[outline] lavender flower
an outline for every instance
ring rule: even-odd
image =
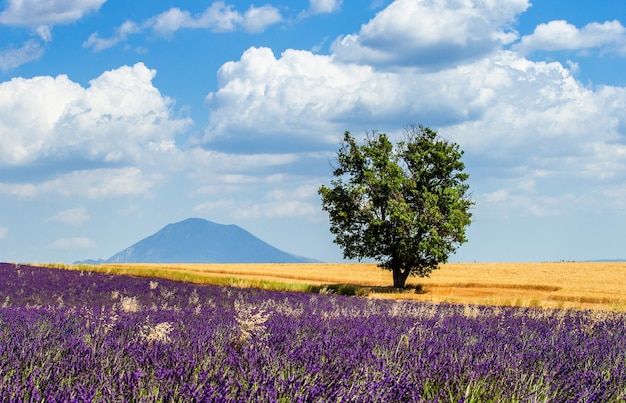
[[[233,402],[312,401],[419,401],[620,402],[626,399],[626,313],[502,307],[467,306],[363,299],[331,295],[264,291],[254,289],[204,286],[166,280],[41,268],[24,265],[0,264],[0,321],[0,395],[3,401],[218,401]],[[124,309],[123,298],[129,298],[136,309]]]

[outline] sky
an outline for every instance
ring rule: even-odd
[[[317,189],[331,180],[333,162],[345,130],[360,138],[375,129],[397,140],[409,124],[423,124],[461,147],[474,205],[467,241],[450,257],[449,262],[521,262],[626,258],[626,4],[621,0],[532,0],[306,0],[228,1],[0,0],[0,261],[70,263],[78,260],[107,258],[172,223],[194,216],[225,224],[236,224],[283,251],[330,262],[342,261],[342,251],[335,245]]]

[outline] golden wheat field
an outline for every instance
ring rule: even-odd
[[[556,308],[626,310],[626,263],[618,262],[603,263],[595,262],[558,262],[554,263],[454,263],[442,265],[427,278],[409,278],[406,292],[393,292],[391,288],[392,281],[391,272],[378,268],[374,263],[255,264],[112,264],[100,266],[99,270],[126,274],[159,276],[204,283],[218,283],[239,286],[254,286],[260,282],[275,284],[308,285],[354,285],[365,291],[372,298],[412,299],[421,301]]]

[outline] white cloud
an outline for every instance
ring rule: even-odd
[[[280,202],[284,200],[288,200],[294,198],[299,200],[313,198],[317,198],[318,193],[319,183],[315,182],[298,186],[294,189],[285,190],[283,189],[279,189],[273,190],[268,193],[266,197],[269,200]]]
[[[152,18],[146,25],[152,27],[153,30],[162,34],[171,34],[176,31],[184,28],[197,29],[208,29],[215,32],[223,32],[234,31],[240,27],[244,27],[246,31],[255,33],[264,31],[266,27],[281,21],[282,17],[278,9],[269,5],[258,7],[251,6],[243,15],[234,9],[233,5],[227,5],[222,1],[218,1],[213,3],[202,13],[198,15],[191,15],[190,11],[185,11],[178,8],[173,8]]]
[[[619,154],[608,150],[619,150],[626,126],[626,89],[617,87],[601,87],[594,91],[583,87],[560,63],[538,63],[529,61],[510,52],[502,51],[472,63],[436,72],[425,72],[418,69],[402,69],[392,73],[377,70],[361,65],[339,63],[331,56],[315,55],[309,52],[288,50],[278,59],[267,49],[250,48],[244,53],[239,61],[224,64],[219,71],[219,91],[208,94],[207,101],[211,108],[210,123],[204,139],[212,146],[233,142],[244,148],[246,142],[255,145],[271,142],[296,145],[301,141],[323,146],[324,142],[336,142],[337,136],[345,130],[387,130],[387,123],[393,128],[413,122],[439,127],[443,133],[462,144],[471,152],[497,159],[520,163],[532,155],[535,163],[558,167],[563,156],[611,159],[617,162],[612,171],[618,170]],[[599,145],[611,145],[601,149]]]
[[[63,75],[55,77],[16,78],[0,84],[0,165],[11,165],[18,166],[46,160],[80,160],[122,163],[137,162],[153,155],[167,153],[176,135],[186,128],[190,122],[187,118],[172,118],[172,100],[164,96],[151,84],[156,72],[139,63],[131,67],[127,66],[106,72],[91,82],[89,88],[83,88]]]
[[[259,33],[264,31],[268,26],[273,25],[283,20],[282,17],[278,9],[268,5],[265,5],[260,7],[256,7],[252,6],[245,12],[242,24],[246,32],[253,33]]]
[[[65,24],[73,22],[81,18],[85,15],[91,12],[97,11],[106,0],[7,0],[8,5],[0,14],[0,23],[8,25],[31,26]]]
[[[302,18],[308,17],[312,15],[334,13],[340,11],[343,0],[311,0],[308,9],[300,13],[299,17]]]
[[[70,238],[59,238],[47,246],[51,249],[65,250],[84,249],[94,249],[97,245],[95,241],[89,238],[85,237],[72,237]]]
[[[579,64],[570,60],[567,60],[566,63],[570,72],[574,75],[575,75],[578,73],[579,69]]]
[[[446,134],[465,144],[468,150],[506,160],[519,161],[532,155],[535,161],[557,166],[563,162],[560,158],[578,158],[584,156],[593,156],[597,158],[618,157],[607,151],[597,151],[595,144],[613,144],[623,138],[626,119],[623,109],[626,105],[626,89],[615,87],[601,87],[595,91],[585,88],[559,63],[536,63],[520,58],[509,52],[502,52],[499,57],[470,66],[468,73],[475,84],[467,89],[478,95],[477,102],[481,104],[480,119],[460,123],[445,130]]]
[[[250,33],[262,33],[266,28],[283,20],[281,13],[278,9],[270,5],[266,5],[259,7],[252,6],[243,14],[234,9],[234,5],[228,5],[222,1],[215,1],[201,13],[194,15],[189,11],[174,7],[141,23],[136,23],[132,21],[127,21],[121,26],[117,28],[115,34],[109,38],[103,38],[96,32],[92,34],[82,45],[87,48],[91,47],[95,51],[100,51],[112,47],[121,42],[125,42],[130,34],[137,34],[148,28],[161,35],[171,35],[181,29],[205,29],[215,32],[231,32],[241,29]]]
[[[199,28],[208,29],[218,32],[233,31],[244,20],[240,13],[234,10],[232,5],[227,5],[221,1],[212,3],[202,14],[194,16],[188,11],[185,11],[178,8],[173,8],[156,16],[149,25],[156,31],[162,34],[170,34],[182,28]]]
[[[0,50],[0,70],[5,71],[21,66],[21,65],[40,58],[43,54],[43,49],[40,43],[35,40],[29,40],[23,44],[20,48],[15,49],[9,48],[11,49]]]
[[[133,167],[126,168],[104,169],[98,169],[86,171],[76,171],[44,184],[43,190],[47,193],[56,194],[67,197],[73,197],[80,196],[93,199],[128,196],[145,196],[149,195],[153,187],[163,181],[163,177],[158,174],[144,174],[139,168]]]
[[[510,77],[504,68],[488,61],[460,66],[456,68],[437,72],[425,72],[418,69],[400,69],[394,72],[377,70],[369,66],[338,62],[333,56],[316,55],[305,51],[286,50],[278,60],[269,48],[249,48],[238,61],[225,63],[218,72],[219,90],[207,95],[207,103],[211,109],[210,121],[204,140],[212,147],[247,147],[261,149],[323,149],[336,144],[339,136],[346,129],[358,130],[385,129],[380,125],[404,125],[411,122],[425,122],[432,126],[444,126],[478,119],[499,99],[517,77]]]
[[[395,133],[408,123],[422,123],[435,128],[444,136],[459,143],[466,152],[466,158],[487,166],[496,163],[504,167],[497,172],[486,172],[481,179],[484,184],[499,177],[500,183],[487,192],[513,188],[526,198],[502,199],[502,206],[516,206],[536,215],[555,215],[563,205],[579,199],[590,200],[585,193],[600,192],[605,186],[613,186],[626,175],[626,88],[605,86],[588,89],[573,77],[571,70],[559,63],[532,62],[515,52],[502,50],[502,42],[499,48],[444,69],[430,70],[415,66],[397,66],[378,70],[360,60],[359,64],[346,62],[336,55],[316,55],[305,51],[287,50],[278,58],[267,48],[250,48],[236,61],[225,63],[218,73],[219,90],[208,94],[207,99],[211,112],[204,139],[209,147],[226,150],[233,149],[325,149],[336,146],[339,135],[346,129],[354,133],[374,129]],[[249,216],[273,209],[266,203],[248,208]],[[618,206],[614,199],[594,198],[599,206]],[[567,186],[579,189],[577,194],[568,191]],[[440,32],[446,42],[449,33]],[[388,50],[402,53],[400,48]],[[436,37],[431,43],[441,43]],[[403,61],[392,56],[389,60]],[[528,197],[529,190],[537,193]]]
[[[594,48],[613,49],[622,54],[626,54],[626,29],[618,20],[608,21],[601,23],[593,22],[580,29],[564,20],[558,20],[547,23],[539,24],[535,29],[533,34],[522,37],[521,41],[512,47],[523,56],[537,50],[557,51],[558,50],[585,50]]]
[[[234,206],[237,205],[235,201],[231,199],[221,199],[217,200],[213,200],[201,203],[193,207],[192,211],[196,213],[200,213],[210,215],[217,211],[221,211],[228,210],[232,211]]]
[[[254,188],[264,187],[285,181],[285,175],[281,174],[258,174],[250,173],[246,174],[231,172],[213,167],[203,172],[198,172],[193,174],[200,185],[195,192],[199,194],[224,195],[230,193],[245,192],[246,190],[250,191]],[[253,173],[255,169],[263,169],[263,163],[256,166],[248,166],[248,170]]]
[[[269,5],[258,7],[251,6],[243,15],[236,10],[232,5],[228,5],[222,1],[217,1],[212,4],[201,14],[193,16],[189,11],[185,11],[175,7],[151,19],[146,25],[151,27],[157,32],[164,34],[171,34],[180,29],[186,28],[199,29],[208,29],[215,32],[225,32],[234,31],[242,26],[246,31],[254,33],[263,32],[267,27],[283,20],[279,10],[274,7]]]
[[[517,38],[517,33],[508,28],[516,16],[527,9],[529,5],[528,0],[517,0],[504,2],[469,0],[461,2],[453,0],[396,0],[361,28],[359,33],[338,38],[331,47],[338,60],[379,65],[395,64],[428,67],[454,66],[461,62],[479,58],[497,50],[503,44],[509,43]]]
[[[0,227],[0,239],[4,239],[7,236],[8,232],[8,228],[4,227]]]
[[[113,47],[118,43],[126,41],[128,36],[131,34],[135,34],[141,32],[141,28],[135,23],[131,21],[127,21],[117,28],[114,36],[110,38],[100,38],[99,33],[92,33],[87,40],[83,43],[83,47],[87,48],[91,47],[96,52]]]
[[[314,216],[320,209],[317,203],[311,203],[295,200],[282,201],[284,202],[272,201],[268,201],[261,203],[257,203],[247,206],[243,206],[234,210],[234,217],[238,219],[254,219],[265,218],[288,217],[305,217]]]
[[[574,197],[570,194],[550,196],[509,189],[508,188],[499,190],[493,193],[478,195],[477,206],[478,204],[482,214],[491,215],[500,215],[535,216],[539,217],[558,216],[575,211],[577,206],[575,206],[576,201]]]
[[[0,165],[16,165],[30,162],[47,154],[50,148],[57,146],[58,135],[55,134],[55,126],[68,104],[78,98],[81,90],[80,86],[72,82],[65,76],[53,77],[37,77],[30,79],[16,78],[0,84]]]
[[[217,213],[230,215],[234,219],[254,219],[284,217],[315,217],[322,214],[318,204],[317,193],[318,182],[315,185],[315,192],[311,192],[312,186],[307,186],[292,188],[287,184],[285,189],[275,189],[268,192],[262,201],[239,199],[237,201],[230,199],[224,199],[214,200],[199,204],[194,209],[195,212],[212,215]]]
[[[310,0],[310,4],[309,9],[312,13],[331,13],[339,11],[341,7],[343,0]]]
[[[387,102],[389,97],[400,101],[404,95],[395,91],[401,87],[398,76],[390,74],[378,74],[369,66],[335,63],[331,56],[316,55],[306,51],[286,50],[278,60],[269,48],[249,48],[238,61],[225,63],[218,72],[219,90],[207,95],[207,103],[212,110],[210,124],[206,131],[205,140],[216,146],[218,142],[236,143],[241,140],[254,143],[257,149],[295,149],[302,140],[313,144],[336,142],[336,122],[344,122],[347,118],[356,119],[363,118],[365,122],[397,115],[397,105]]]
[[[74,171],[60,175],[51,180],[31,183],[0,183],[0,195],[18,198],[30,198],[56,196],[71,198],[97,199],[130,196],[136,197],[149,195],[155,186],[163,182],[164,178],[159,174],[146,174],[136,167],[100,169]]]
[[[297,162],[302,159],[302,155],[294,154],[261,153],[251,154],[223,153],[212,150],[206,150],[198,147],[187,150],[184,154],[179,155],[180,159],[177,164],[176,167],[187,172],[198,179],[206,176],[207,172],[215,172],[220,173],[225,183],[245,183],[249,181],[255,181],[254,172],[271,170],[276,167]],[[240,179],[247,177],[249,174],[251,179]]]
[[[83,17],[89,13],[97,11],[106,0],[7,0],[5,9],[0,12],[0,24],[12,26],[18,26],[29,27],[44,42],[52,42],[52,26],[60,24],[69,24]],[[25,43],[19,48],[0,51],[0,70],[6,71],[42,57],[44,51],[42,45],[37,41],[32,39]]]
[[[35,32],[40,38],[42,40],[45,42],[50,42],[52,39],[52,30],[50,26],[46,25],[42,25],[35,28]]]
[[[87,211],[84,207],[78,207],[76,208],[72,208],[60,211],[56,214],[46,219],[46,221],[54,221],[69,225],[79,225],[89,221],[90,217]]]

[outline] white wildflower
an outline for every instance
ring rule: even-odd
[[[260,338],[265,336],[266,328],[264,324],[270,316],[262,309],[257,309],[254,305],[246,303],[237,299],[234,303],[236,314],[236,320],[239,326],[239,335],[235,342],[239,349],[253,338]]]
[[[196,290],[194,288],[190,296],[189,297],[189,304],[192,305],[196,305],[198,304],[200,299]]]
[[[148,324],[142,326],[140,333],[141,338],[145,341],[151,343],[156,342],[165,343],[169,343],[171,340],[169,335],[174,328],[174,326],[169,322],[162,322],[152,326]]]
[[[103,311],[101,314],[100,318],[100,322],[103,322],[102,329],[103,334],[108,334],[115,326],[119,319],[119,315],[118,314],[113,312],[108,314],[108,315]]]
[[[170,290],[166,290],[165,288],[161,287],[160,289],[161,293],[161,297],[164,299],[169,299],[176,293],[176,289]]]
[[[140,310],[140,306],[138,302],[136,297],[128,297],[122,296],[120,301],[121,305],[121,309],[126,312],[137,312]]]

